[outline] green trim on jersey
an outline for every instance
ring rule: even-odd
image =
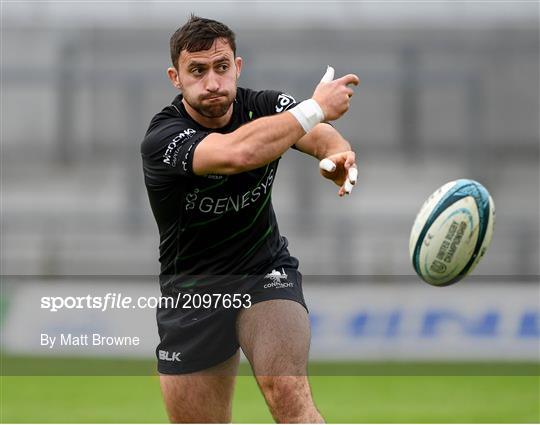
[[[269,235],[272,231],[274,227],[275,226],[271,224],[268,228],[266,232],[257,240],[250,249],[241,256],[238,260],[241,260],[248,256],[252,251],[259,247],[262,242],[264,242]]]

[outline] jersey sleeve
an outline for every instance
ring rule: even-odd
[[[251,100],[251,106],[255,111],[256,116],[259,117],[277,114],[288,110],[297,105],[297,103],[293,96],[283,92],[271,90],[265,90],[263,91],[255,92]]]
[[[271,90],[265,90],[254,93],[252,101],[254,103],[253,108],[257,113],[256,117],[272,115],[284,112],[292,108],[298,104],[293,96],[283,92]],[[295,143],[291,147],[292,149],[299,150]]]
[[[143,167],[146,176],[168,180],[183,176],[190,177],[194,175],[193,170],[193,159],[195,147],[210,133],[194,129],[190,123],[184,120],[180,120],[176,119],[164,124],[158,125],[155,129],[150,129],[141,145],[141,153],[143,161]]]

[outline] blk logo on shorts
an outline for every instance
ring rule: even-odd
[[[170,353],[167,351],[163,350],[159,350],[158,352],[159,360],[162,360],[175,362],[179,362],[181,361],[180,357],[181,353],[179,352],[174,352]]]

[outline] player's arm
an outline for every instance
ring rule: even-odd
[[[279,157],[299,140],[317,123],[313,123],[312,109],[306,109],[306,106],[319,108],[317,122],[338,119],[348,110],[350,98],[354,92],[347,84],[358,84],[359,80],[356,75],[350,74],[336,80],[326,79],[326,75],[316,88],[311,99],[302,103],[294,108],[278,115],[260,118],[243,126],[231,133],[226,134],[212,133],[205,137],[196,147],[193,158],[193,170],[196,175],[215,174],[235,174],[264,166]]]
[[[314,157],[321,161],[320,166],[320,171],[322,176],[332,181],[340,187],[338,193],[340,197],[352,191],[352,187],[356,182],[357,173],[356,169],[355,154],[352,150],[351,146],[341,135],[335,128],[325,123],[321,123],[308,133],[301,138],[295,145],[298,150]]]
[[[326,123],[320,123],[312,130],[299,139],[295,146],[300,151],[321,160],[337,153],[348,151],[351,151],[351,146],[334,127]]]
[[[235,131],[227,134],[211,133],[200,142],[195,150],[193,160],[193,170],[196,175],[215,174],[235,174],[260,167],[280,157],[287,149],[298,141],[305,133],[301,125],[291,113],[286,112],[278,115],[259,118],[239,128]]]

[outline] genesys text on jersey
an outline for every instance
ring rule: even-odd
[[[198,188],[185,196],[185,210],[196,210],[202,213],[220,215],[230,211],[237,212],[253,204],[269,193],[274,177],[274,167],[269,168],[267,175],[261,179],[260,183],[252,189],[243,193],[217,198],[210,196],[199,197],[200,192]]]

